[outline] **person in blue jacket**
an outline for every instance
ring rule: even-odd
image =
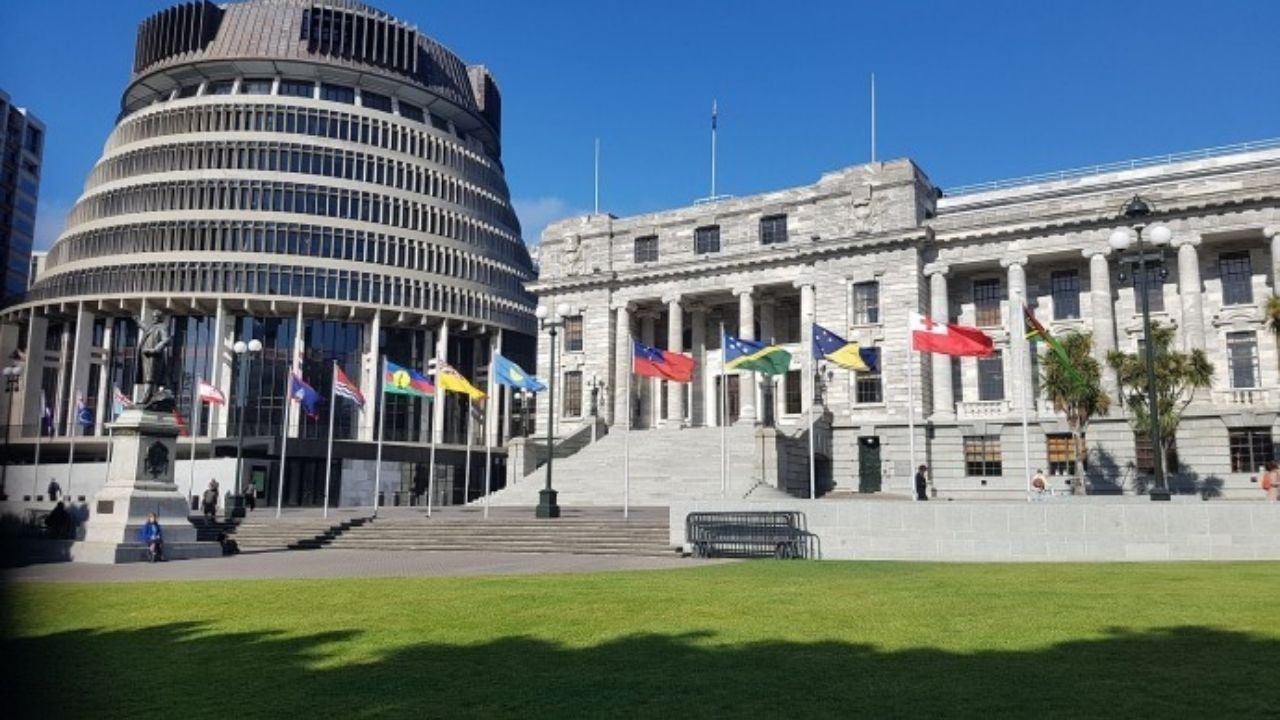
[[[149,513],[146,522],[142,527],[140,533],[143,544],[147,545],[149,556],[151,562],[156,562],[162,559],[163,547],[162,531],[155,513]]]

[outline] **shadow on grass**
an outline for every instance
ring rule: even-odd
[[[417,644],[393,649],[372,659],[336,666],[328,661],[338,644],[361,642],[361,631],[347,630],[305,636],[255,632],[229,634],[187,623],[117,631],[80,630],[39,637],[6,640],[5,656],[20,663],[7,676],[6,707],[22,702],[18,717],[289,717],[467,717],[488,718],[647,717],[678,718],[731,717],[1271,717],[1280,700],[1273,673],[1280,640],[1200,627],[1181,627],[1151,632],[1113,631],[1103,638],[1067,642],[1040,650],[958,653],[934,649],[883,651],[871,646],[838,642],[764,642],[724,646],[711,634],[630,636],[580,649],[524,637],[509,637],[478,645]]]

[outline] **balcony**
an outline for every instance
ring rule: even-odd
[[[1216,390],[1212,392],[1212,400],[1215,405],[1222,406],[1245,407],[1263,407],[1272,409],[1280,402],[1280,398],[1274,397],[1276,393],[1272,390],[1263,388],[1236,388],[1227,390]]]
[[[1006,400],[994,400],[990,401],[967,401],[956,403],[957,420],[977,420],[1003,418],[1009,415],[1012,410],[1011,403]]]

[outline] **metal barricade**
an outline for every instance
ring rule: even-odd
[[[686,540],[689,551],[697,557],[749,557],[808,558],[815,556],[815,536],[807,531],[804,513],[792,511],[746,511],[742,512],[690,512],[686,518]]]

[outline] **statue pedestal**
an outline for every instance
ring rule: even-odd
[[[162,531],[164,556],[168,559],[221,556],[221,546],[216,542],[196,542],[196,530],[189,520],[187,500],[174,483],[174,463],[176,456],[176,439],[181,431],[173,415],[138,409],[128,409],[112,424],[111,457],[106,485],[93,499],[83,541],[74,543],[71,549],[72,561],[110,564],[148,560],[147,548],[140,541],[140,530],[149,513],[156,512]]]

